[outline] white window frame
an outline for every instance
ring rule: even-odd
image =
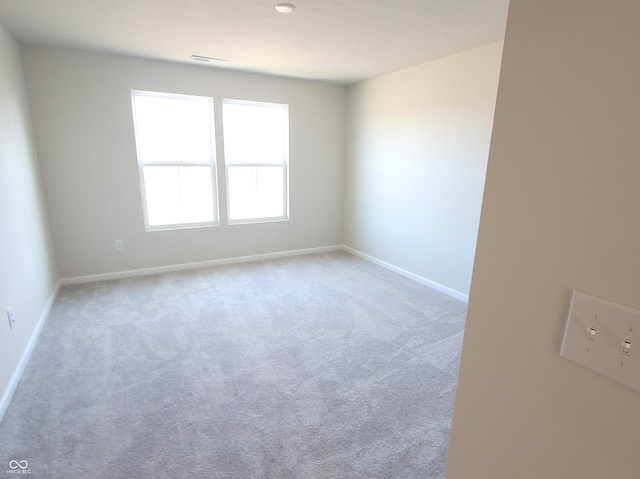
[[[284,144],[282,161],[278,163],[272,162],[247,162],[235,163],[227,161],[226,152],[224,156],[225,164],[226,195],[227,201],[227,220],[229,225],[289,221],[289,104],[231,99],[222,99],[222,124],[224,130],[224,104],[235,104],[259,106],[271,107],[275,106],[284,108],[286,112],[283,139]],[[262,217],[231,220],[230,203],[229,167],[270,167],[268,166],[282,167],[283,171],[283,215],[275,217]],[[223,147],[224,145],[224,133],[223,135]]]
[[[214,104],[213,98],[209,97],[182,94],[137,90],[131,90],[131,97],[134,120],[134,131],[136,135],[136,146],[140,187],[142,203],[145,231],[158,231],[184,229],[218,226],[220,222],[218,194],[217,174]],[[206,101],[209,105],[211,156],[210,161],[206,162],[190,161],[145,161],[141,158],[136,123],[136,115],[135,100],[136,96],[143,96],[184,99],[189,100]],[[144,166],[179,167],[204,166],[210,167],[211,175],[211,183],[213,206],[213,220],[204,222],[168,224],[160,225],[149,225],[145,187]]]

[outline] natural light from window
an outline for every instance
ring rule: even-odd
[[[227,179],[228,212],[230,223],[240,223],[284,220],[288,219],[288,150],[289,132],[288,105],[234,100],[223,100],[223,110],[224,150]]]
[[[217,224],[217,205],[215,153],[213,111],[213,99],[202,97],[139,91],[132,91],[133,111],[146,229],[164,229],[174,227],[200,226]]]

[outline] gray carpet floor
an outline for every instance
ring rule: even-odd
[[[75,478],[352,479],[443,479],[466,309],[465,304],[342,251],[159,275],[62,287],[0,429],[0,474],[11,461],[28,461],[31,478]]]

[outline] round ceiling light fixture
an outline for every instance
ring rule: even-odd
[[[296,9],[295,5],[294,5],[290,3],[280,3],[275,6],[275,9],[280,13],[287,14],[291,13]]]

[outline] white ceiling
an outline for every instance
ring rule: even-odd
[[[229,63],[214,66],[344,83],[350,83],[411,66],[503,39],[509,0],[285,0],[298,6],[293,13],[286,15],[277,13],[274,6],[282,0],[0,0],[0,21],[19,41],[49,44],[190,63],[191,54],[226,59]]]

